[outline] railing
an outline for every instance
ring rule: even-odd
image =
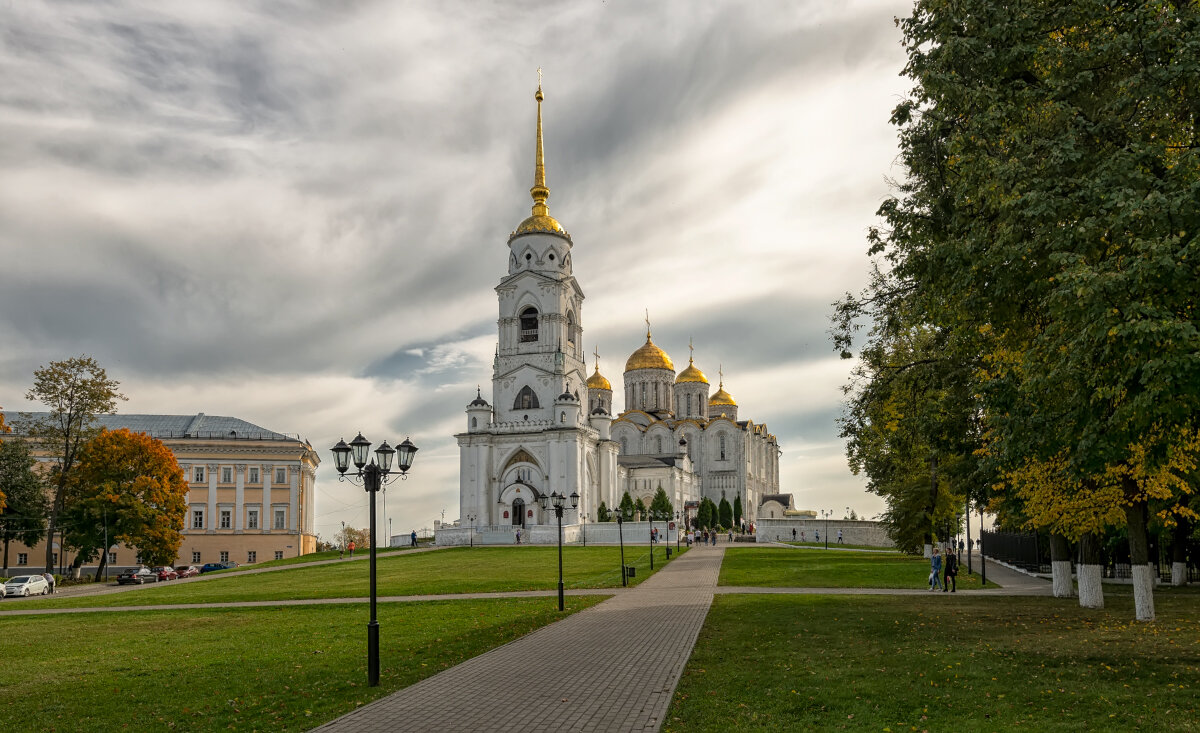
[[[1051,562],[1049,535],[1042,533],[1020,533],[985,531],[981,533],[985,555],[1021,568],[1030,572],[1049,573]],[[1132,576],[1128,542],[1123,538],[1114,537],[1104,541],[1099,550],[1102,577],[1114,579],[1127,579]],[[1159,581],[1165,583],[1170,582],[1172,573],[1172,549],[1156,535],[1152,533],[1149,537],[1149,555]],[[1189,540],[1185,553],[1185,564],[1188,582],[1200,582],[1200,542]],[[1079,563],[1078,547],[1073,545],[1071,560],[1074,567]]]

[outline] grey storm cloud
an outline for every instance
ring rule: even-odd
[[[425,474],[408,510],[424,518],[456,505],[456,431],[477,383],[487,392],[496,319],[495,286],[506,269],[506,236],[529,211],[533,164],[535,68],[545,69],[545,134],[551,210],[575,236],[575,272],[585,292],[584,341],[600,347],[602,371],[617,385],[625,359],[644,339],[643,311],[649,308],[656,338],[681,368],[694,337],[698,365],[715,381],[719,363],[750,417],[767,423],[785,446],[829,444],[828,462],[841,450],[833,420],[844,368],[834,362],[826,334],[831,301],[866,282],[865,238],[895,158],[895,137],[886,116],[905,86],[897,76],[904,60],[892,18],[909,10],[897,0],[778,2],[565,3],[543,6],[440,2],[111,2],[20,2],[0,8],[0,367],[0,406],[19,411],[37,365],[83,352],[99,358],[142,412],[228,414],[329,445],[350,428],[420,436]],[[330,519],[364,521],[362,501],[323,466],[318,485]],[[862,481],[847,475],[817,487],[784,471],[785,490],[861,493]],[[776,401],[800,373],[812,395]]]

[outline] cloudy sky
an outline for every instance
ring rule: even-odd
[[[590,0],[547,4],[438,0],[403,2],[22,2],[0,7],[0,398],[6,410],[38,409],[22,399],[39,364],[83,353],[96,356],[129,397],[121,412],[229,415],[310,439],[325,461],[318,478],[318,530],[328,537],[341,522],[366,526],[365,494],[336,480],[327,446],[360,430],[374,441],[410,438],[422,448],[410,480],[388,492],[395,533],[457,518],[458,451],[454,440],[476,385],[489,383],[497,314],[494,287],[507,267],[507,234],[530,212],[537,68],[543,68],[545,142],[551,211],[573,235],[575,273],[585,293],[584,341],[600,348],[602,373],[618,384],[625,359],[644,340],[644,309],[650,312],[656,340],[681,368],[694,337],[697,363],[715,383],[719,363],[743,416],[765,423],[780,439],[782,486],[802,507],[877,513],[883,507],[848,470],[835,424],[850,363],[838,360],[827,335],[832,301],[866,281],[865,233],[898,168],[889,112],[906,88],[896,17],[910,5],[886,0],[736,2]]]

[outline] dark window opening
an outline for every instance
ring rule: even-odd
[[[513,409],[523,410],[524,409],[538,409],[540,405],[535,392],[528,386],[524,386],[517,394]]]
[[[520,342],[534,342],[538,341],[538,312],[534,307],[529,307],[522,311],[520,315]]]

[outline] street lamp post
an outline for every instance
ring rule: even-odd
[[[341,439],[332,449],[340,481],[345,480],[351,459],[358,470],[348,475],[352,483],[358,478],[370,496],[369,580],[370,618],[368,625],[368,686],[379,686],[379,626],[377,621],[376,530],[376,497],[382,486],[397,476],[405,480],[418,448],[407,439],[393,449],[385,440],[375,451],[375,459],[368,462],[368,453],[371,443],[360,434],[348,445]],[[391,469],[393,456],[398,456],[396,471]]]
[[[473,548],[473,534],[476,517],[474,514],[469,514],[467,518],[469,523],[468,531],[469,530],[470,547]]]
[[[983,545],[983,536],[984,532],[983,525],[983,508],[981,504],[978,511],[980,519],[979,526],[979,550],[981,569],[981,585],[986,587],[986,563]]]
[[[649,524],[649,539],[650,543],[649,547],[650,553],[650,560],[649,567],[652,572],[654,568],[654,556],[653,552],[654,548],[654,539],[653,528],[654,514],[648,509],[646,514]]]
[[[618,507],[615,511],[616,521],[618,525],[621,566],[621,576],[623,588],[628,586],[626,568],[623,549],[623,522],[625,518],[624,511]]]
[[[826,531],[825,536],[825,549],[828,550],[829,533],[828,532],[828,521],[834,510],[829,510],[821,510],[821,513],[824,518]]]
[[[553,510],[557,518],[558,528],[558,608],[560,612],[564,611],[564,592],[562,566],[562,518],[566,503],[567,497],[555,492],[549,495],[542,493],[538,500],[543,511]],[[572,509],[577,509],[580,495],[574,492],[570,496]]]
[[[680,532],[681,528],[680,523],[681,512],[677,511],[675,512],[676,526],[676,533],[677,543],[676,554],[678,554],[680,550]]]

